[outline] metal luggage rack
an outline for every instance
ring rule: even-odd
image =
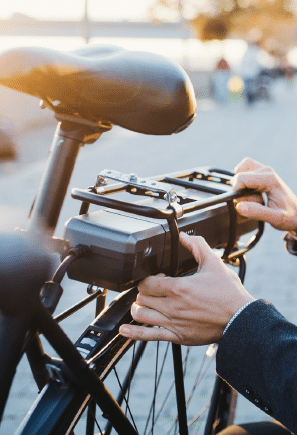
[[[237,225],[237,214],[233,200],[245,196],[255,193],[255,191],[247,188],[235,191],[229,189],[234,173],[222,169],[206,167],[192,169],[188,171],[169,174],[155,178],[141,178],[134,174],[125,174],[110,170],[104,170],[98,175],[95,185],[86,189],[74,188],[71,193],[73,198],[82,201],[79,215],[88,213],[90,204],[101,206],[155,219],[167,219],[171,237],[171,275],[175,276],[178,269],[178,246],[179,238],[178,221],[184,214],[204,209],[222,203],[227,203],[230,218],[229,233],[228,241],[223,253],[222,258],[225,262],[234,264],[238,258],[242,256],[258,242],[264,230],[264,222],[259,221],[257,234],[253,235],[246,245],[240,246],[236,245]],[[162,209],[123,201],[109,198],[105,196],[122,192],[127,192],[134,195],[149,196],[167,201],[167,207]],[[215,196],[200,200],[189,197],[179,196],[173,188],[174,185],[193,190],[208,193]],[[120,182],[120,184],[112,184],[109,188],[107,178]]]

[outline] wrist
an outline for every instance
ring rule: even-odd
[[[255,302],[257,299],[252,298],[243,305],[237,310],[229,321],[225,328],[223,332],[223,336],[224,335],[230,326],[237,317],[241,314],[244,309],[248,307],[251,303]]]

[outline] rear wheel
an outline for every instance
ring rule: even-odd
[[[101,325],[109,330],[110,338],[104,342],[93,358],[93,366],[95,371],[118,402],[139,434],[171,434],[186,433],[187,429],[180,431],[177,414],[177,405],[180,399],[175,390],[172,344],[166,342],[148,343],[130,341],[118,334],[119,325],[132,321],[130,314],[130,307],[136,296],[136,291],[132,290],[120,295],[114,303],[110,305],[90,327],[98,331]],[[108,415],[103,416],[92,400],[82,389],[67,382],[62,386],[52,380],[43,390],[39,398],[17,433],[24,435],[50,435],[69,434],[74,435],[112,434],[116,433],[108,421]],[[211,394],[215,379],[214,361],[216,346],[206,347],[182,347],[183,380],[186,393],[186,401],[188,429],[189,434],[203,433],[203,429],[210,402]],[[81,337],[76,344],[79,349],[82,341]],[[98,333],[101,337],[105,334]]]

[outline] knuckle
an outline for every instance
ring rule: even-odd
[[[189,294],[189,290],[188,286],[183,286],[185,285],[181,286],[180,286],[177,293],[180,297],[185,298],[187,298]],[[178,306],[176,309],[176,311],[180,312],[181,310],[181,306]]]
[[[276,179],[277,177],[277,175],[274,169],[270,166],[263,166],[264,167],[260,168],[260,171],[263,172]]]
[[[179,297],[180,293],[180,286],[178,282],[176,284],[175,281],[171,287],[171,291],[170,289],[171,296],[176,297],[176,296]]]
[[[282,227],[282,228],[287,226],[288,217],[287,213],[283,212],[282,212],[278,214],[279,219],[278,220],[280,221],[275,223],[279,225]]]

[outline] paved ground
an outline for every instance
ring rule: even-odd
[[[115,128],[95,144],[86,146],[81,151],[71,182],[71,187],[86,187],[93,183],[97,173],[106,168],[135,173],[146,176],[190,168],[197,165],[211,165],[228,169],[232,169],[241,159],[247,155],[273,166],[293,190],[297,191],[296,150],[297,126],[297,89],[294,85],[290,87],[285,83],[280,82],[275,85],[273,101],[269,104],[260,103],[250,108],[239,102],[224,106],[215,106],[211,101],[200,101],[196,120],[185,132],[168,137],[159,137],[145,136]],[[269,299],[290,321],[297,322],[296,306],[297,302],[296,284],[297,280],[296,259],[285,252],[281,234],[267,226],[261,242],[247,255],[248,263],[246,287],[256,297]],[[43,148],[41,159],[34,163],[26,161],[17,165],[10,164],[0,165],[0,219],[2,227],[9,228],[26,225],[26,216],[38,185],[45,162],[44,157],[48,148],[54,127],[50,127],[26,135],[20,139],[20,149],[38,149],[41,143]],[[27,362],[24,360],[19,367],[15,383],[12,390],[0,431],[0,435],[12,435],[36,391],[34,383],[28,374]],[[244,399],[240,398],[236,418],[236,422],[255,421],[267,418],[264,414]],[[70,217],[78,213],[78,203],[67,196],[57,231],[58,236],[62,234],[63,224]],[[77,284],[71,287],[69,281],[65,280],[65,305],[81,296],[84,286]],[[81,318],[74,321],[65,321],[65,327],[71,338],[76,338],[80,330],[86,326],[85,320]]]

